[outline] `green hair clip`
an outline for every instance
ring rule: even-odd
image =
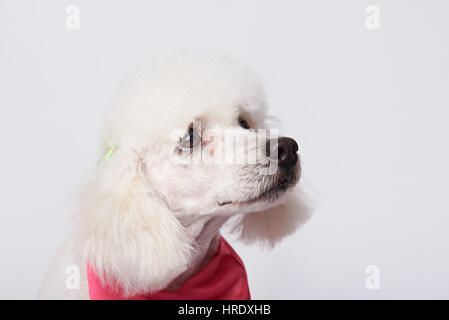
[[[110,158],[113,154],[114,151],[118,149],[118,147],[114,145],[114,146],[109,147],[109,148],[107,152],[103,158],[104,159],[100,159],[97,163],[97,165],[101,163],[103,161],[101,160],[106,160]]]

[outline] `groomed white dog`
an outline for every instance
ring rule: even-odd
[[[184,55],[158,60],[143,70],[134,73],[124,81],[112,107],[107,113],[101,143],[99,161],[82,189],[77,208],[77,227],[50,267],[41,289],[39,298],[48,299],[166,298],[201,299],[248,299],[249,295],[244,267],[237,255],[220,235],[220,230],[226,223],[246,243],[259,242],[273,246],[307,220],[309,211],[300,193],[292,192],[301,174],[297,143],[291,138],[273,136],[273,131],[263,134],[268,126],[265,97],[260,84],[251,72],[230,58],[219,56]],[[238,150],[243,151],[244,156],[240,158]]]

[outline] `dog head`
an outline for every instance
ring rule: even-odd
[[[246,241],[260,240],[272,245],[295,230],[298,225],[307,218],[306,209],[299,198],[290,192],[299,179],[301,171],[296,140],[286,137],[278,137],[275,131],[267,129],[267,121],[265,97],[261,86],[252,73],[231,59],[223,57],[176,57],[153,64],[149,68],[133,74],[119,92],[116,102],[107,114],[100,154],[106,155],[94,170],[80,201],[82,224],[81,232],[86,258],[101,277],[119,283],[127,295],[162,289],[187,268],[194,250],[194,240],[187,235],[180,221],[185,217],[203,215],[237,216],[233,229]]]

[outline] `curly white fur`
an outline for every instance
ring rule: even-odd
[[[233,215],[237,223],[234,228],[245,242],[259,241],[273,245],[292,232],[307,219],[309,211],[301,198],[288,191],[274,198],[252,199],[265,192],[276,183],[277,176],[260,176],[261,164],[248,165],[178,164],[174,160],[178,155],[174,151],[181,136],[173,138],[173,130],[185,131],[193,121],[202,121],[202,130],[213,129],[218,131],[233,128],[236,136],[246,131],[238,125],[238,117],[246,117],[253,130],[266,127],[266,104],[262,87],[251,72],[231,59],[220,56],[177,56],[160,60],[148,67],[135,72],[124,81],[113,106],[108,112],[101,142],[99,157],[103,156],[111,146],[119,146],[113,155],[96,166],[81,192],[78,209],[79,225],[67,249],[73,253],[64,259],[65,263],[79,263],[83,273],[87,262],[91,264],[104,281],[117,284],[129,295],[163,289],[176,281],[195,272],[208,252],[212,240],[219,234],[219,228]],[[41,298],[72,296],[62,294],[64,271],[53,270],[43,285]],[[223,140],[216,138],[208,142],[210,150],[219,150]],[[64,265],[63,258],[57,258],[55,265]],[[266,141],[258,141],[257,149]],[[87,298],[85,290],[79,297]]]

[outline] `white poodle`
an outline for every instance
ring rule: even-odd
[[[140,299],[249,299],[245,269],[240,259],[220,234],[220,230],[226,223],[245,243],[260,242],[272,246],[291,233],[308,218],[309,212],[300,193],[292,191],[301,174],[297,143],[291,138],[277,137],[275,130],[265,130],[268,126],[265,97],[260,84],[249,70],[227,57],[192,55],[159,59],[147,67],[134,73],[123,82],[112,107],[107,113],[101,143],[99,161],[83,187],[78,201],[76,227],[72,236],[61,249],[48,271],[40,292],[40,298],[79,299],[135,298]]]

